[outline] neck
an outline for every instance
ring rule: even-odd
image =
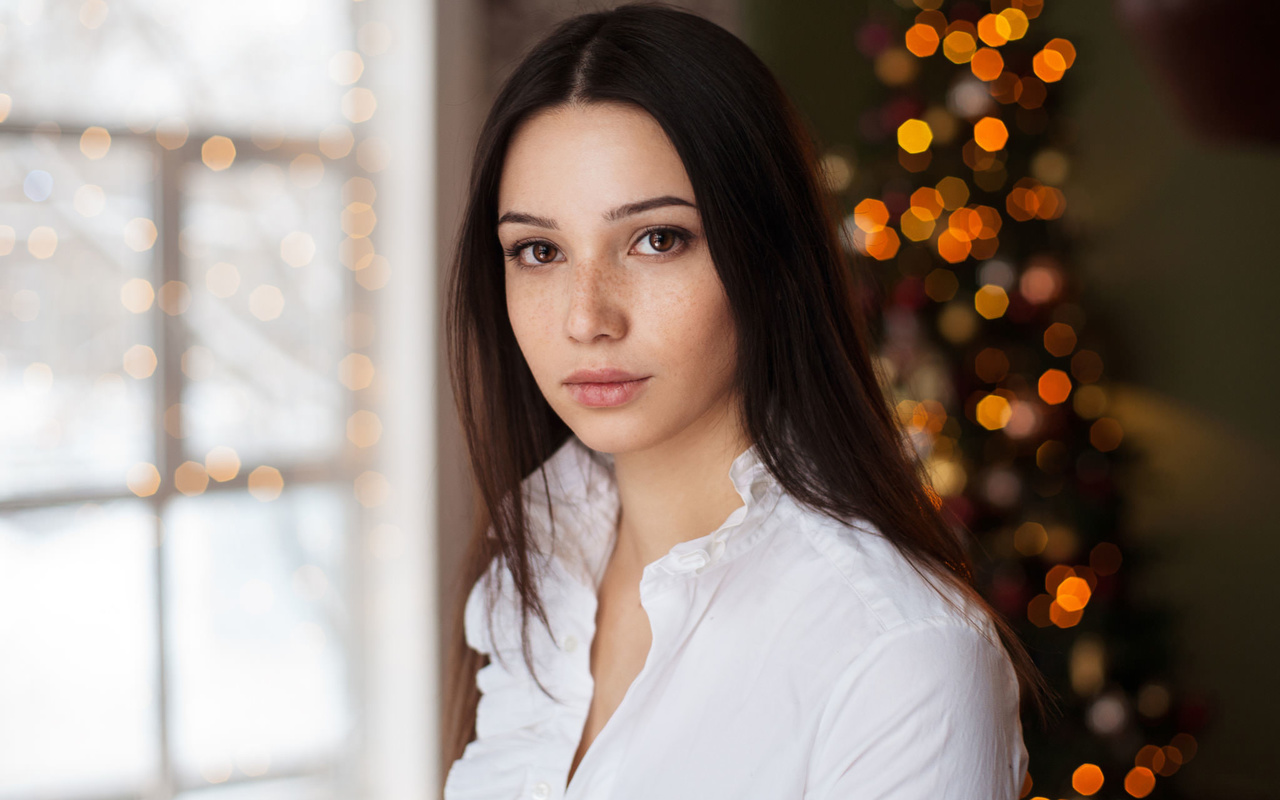
[[[615,555],[637,570],[662,557],[676,544],[705,536],[718,528],[733,511],[744,504],[728,475],[732,462],[752,444],[734,421],[726,418],[725,423],[684,435],[647,450],[615,454],[615,474],[621,511]]]

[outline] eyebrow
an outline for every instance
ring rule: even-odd
[[[657,208],[669,206],[684,206],[696,209],[694,203],[678,197],[668,195],[648,199],[620,206],[603,214],[604,221],[611,222]],[[558,225],[554,220],[522,212],[511,211],[502,215],[497,222],[498,227],[505,223],[520,223],[558,231]]]

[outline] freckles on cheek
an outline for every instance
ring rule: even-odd
[[[534,360],[553,336],[554,320],[547,303],[527,287],[513,287],[509,285],[507,293],[507,309],[512,329],[522,350],[530,361]]]

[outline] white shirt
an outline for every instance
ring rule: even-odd
[[[526,478],[531,530],[550,567],[540,586],[554,637],[533,617],[529,626],[538,676],[563,705],[542,694],[521,658],[518,609],[509,573],[505,575],[491,639],[485,623],[483,585],[498,577],[494,564],[472,589],[464,613],[468,645],[491,658],[478,672],[477,738],[451,766],[444,790],[445,800],[974,800],[1014,800],[1019,795],[1029,759],[1022,738],[1015,673],[988,618],[953,590],[947,591],[978,623],[948,605],[870,523],[840,524],[791,500],[758,460],[754,445],[735,459],[728,475],[744,502],[714,533],[681,543],[644,568],[639,590],[654,635],[647,659],[617,708],[586,752],[566,791],[566,781],[594,692],[589,660],[600,582],[614,542],[618,504],[611,455],[594,452],[573,435],[546,463],[556,534],[552,548],[545,495],[538,471]]]

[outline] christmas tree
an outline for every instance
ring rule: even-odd
[[[1142,603],[1134,581],[1159,553],[1146,552],[1128,536],[1121,476],[1142,456],[1126,443],[1121,422],[1108,415],[1107,330],[1090,312],[1088,288],[1073,265],[1073,244],[1084,234],[1067,210],[1072,128],[1059,110],[1077,57],[1076,47],[1039,21],[1044,0],[896,0],[869,0],[832,10],[832,25],[850,21],[845,34],[876,81],[851,92],[847,107],[811,113],[829,149],[822,161],[830,187],[846,206],[845,242],[858,257],[862,296],[878,324],[880,365],[904,430],[927,465],[938,500],[975,539],[976,578],[990,602],[1014,624],[1058,696],[1060,711],[1042,726],[1032,713],[1023,718],[1031,765],[1023,797],[1094,796],[1179,797],[1177,773],[1193,756],[1207,713],[1172,684],[1171,617]]]

